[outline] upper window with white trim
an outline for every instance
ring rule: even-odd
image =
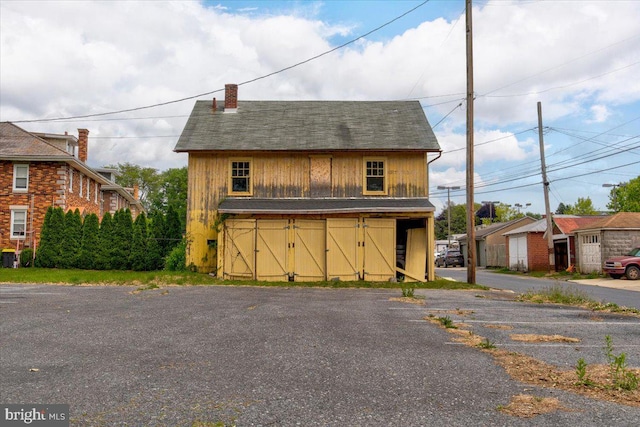
[[[385,167],[386,159],[382,158],[370,158],[365,159],[364,170],[364,195],[383,195],[387,194],[386,172]]]
[[[14,164],[13,185],[13,191],[18,192],[24,192],[28,191],[29,177],[29,164]]]
[[[252,195],[251,170],[251,159],[232,159],[230,163],[229,190],[229,194],[234,195]]]
[[[10,238],[13,239],[24,239],[26,234],[27,214],[27,209],[11,209],[11,215]]]

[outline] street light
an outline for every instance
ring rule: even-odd
[[[623,187],[627,184],[625,183],[612,184],[610,183],[609,183],[602,184],[602,187],[613,187],[613,203],[615,211],[619,210],[618,209],[617,202],[617,193],[616,188]]]
[[[518,210],[518,214],[522,213],[520,211],[521,208],[525,207],[525,208],[531,205],[531,203],[526,203],[523,207],[523,205],[519,203],[515,203],[514,205]]]
[[[446,189],[447,191],[448,203],[448,248],[450,247],[451,241],[450,219],[450,215],[451,211],[450,206],[450,190],[457,190],[461,188],[458,186],[437,186],[437,190],[442,190]]]
[[[489,204],[490,208],[490,218],[491,222],[493,222],[493,218],[492,209],[494,204],[498,204],[501,202],[499,201],[484,201],[480,202],[484,205],[485,204]]]

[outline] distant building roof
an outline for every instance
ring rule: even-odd
[[[178,152],[205,151],[340,151],[369,150],[440,151],[440,147],[419,101],[238,101],[234,112],[225,112],[223,107],[214,109],[211,101],[197,101],[174,150]]]
[[[475,235],[476,240],[482,240],[487,236],[491,234],[496,233],[503,229],[522,221],[527,220],[535,221],[534,219],[528,216],[524,216],[510,221],[505,222],[493,223],[483,227],[476,230]],[[468,240],[465,233],[459,240],[464,241]]]
[[[553,220],[556,226],[557,226],[561,233],[567,235],[573,233],[574,230],[591,224],[604,218],[601,216],[592,216],[578,217],[555,215],[557,216],[553,216]]]
[[[597,230],[604,229],[640,229],[640,213],[634,212],[621,212],[610,216],[606,217],[574,230],[575,231]]]

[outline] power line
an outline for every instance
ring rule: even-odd
[[[273,72],[239,83],[238,86],[246,85],[279,74],[310,62],[341,49],[358,41],[382,29],[409,14],[428,3],[431,0],[426,0],[404,13],[381,25],[368,32],[327,51],[302,61]],[[223,88],[187,97],[140,107],[125,109],[109,112],[75,116],[41,119],[13,121],[15,123],[49,122],[53,121],[77,119],[96,117],[100,117],[108,115],[137,111],[164,106],[213,94],[225,90]]]

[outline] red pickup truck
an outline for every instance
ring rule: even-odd
[[[630,280],[636,280],[640,278],[640,247],[636,247],[630,251],[627,255],[614,257],[606,260],[603,271],[614,279],[618,279],[625,275]]]

